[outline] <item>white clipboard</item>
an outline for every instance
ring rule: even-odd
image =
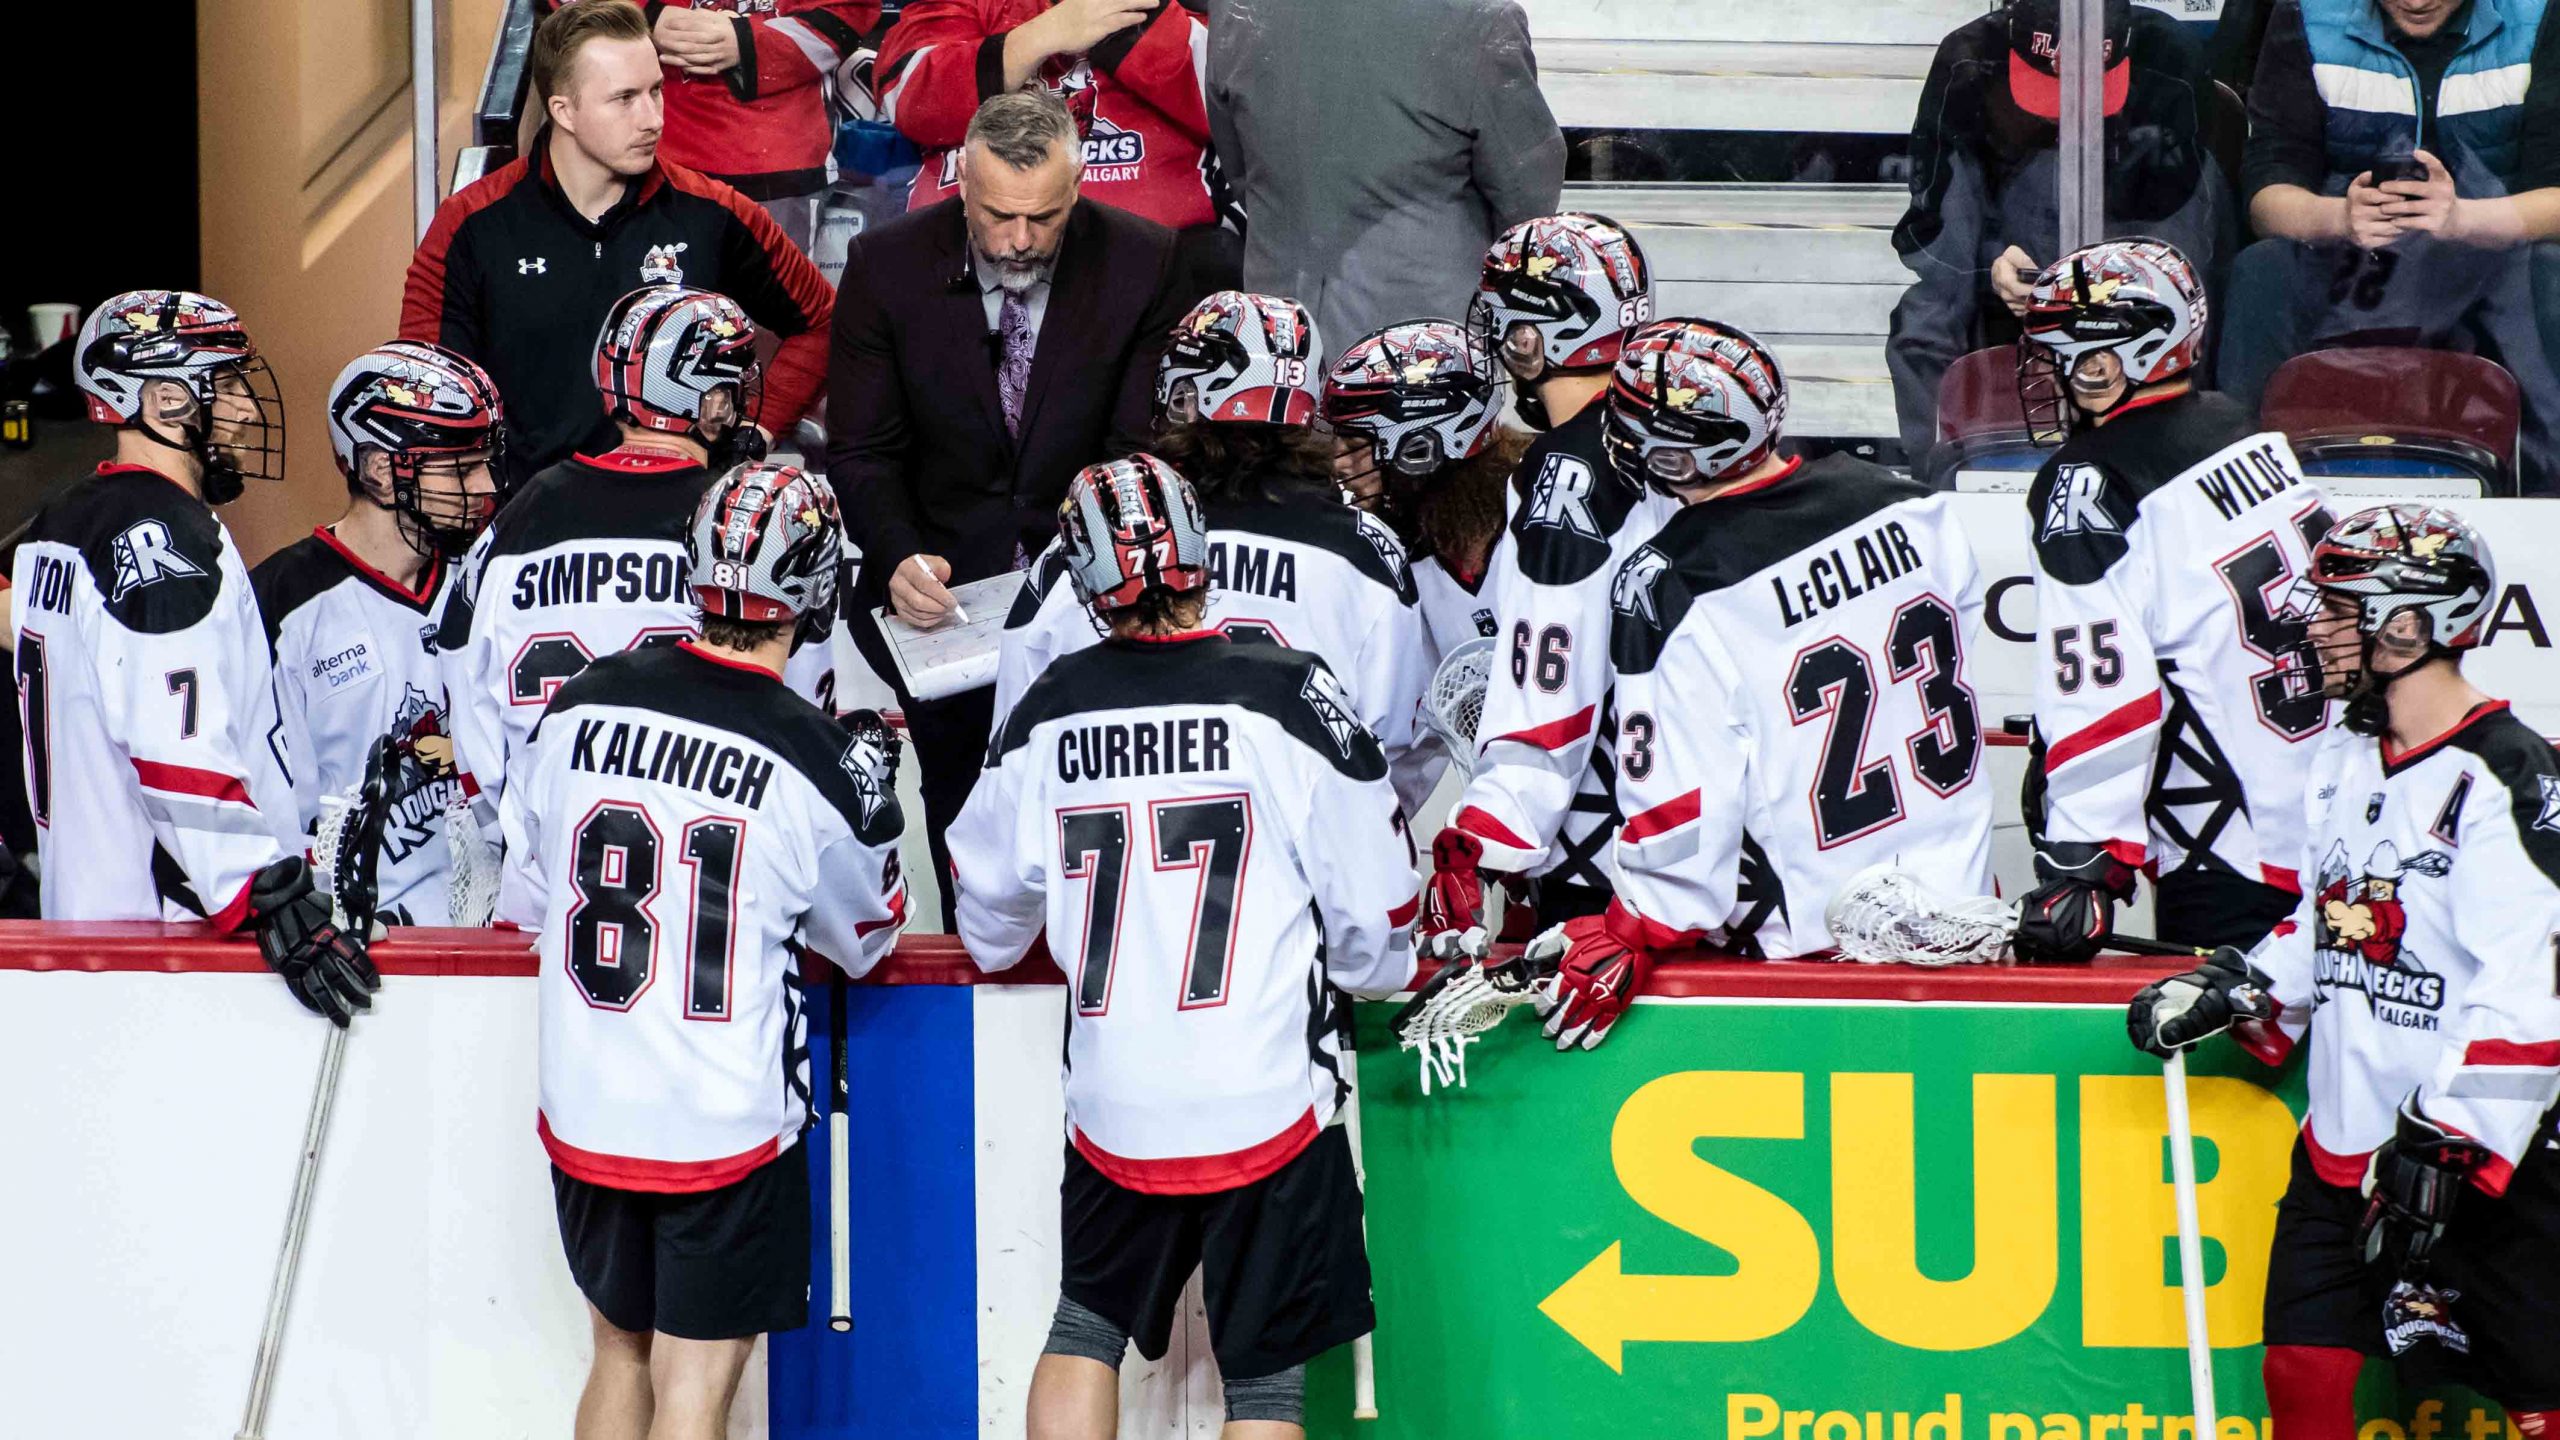
[[[940,699],[994,683],[1002,631],[1013,600],[1022,583],[1022,572],[1011,571],[951,588],[959,613],[928,629],[911,625],[885,606],[876,613],[905,691],[918,700]]]

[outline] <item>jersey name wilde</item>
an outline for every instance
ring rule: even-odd
[[[1427,798],[1441,759],[1419,724],[1419,704],[1432,667],[1414,582],[1400,542],[1384,524],[1320,491],[1287,503],[1256,501],[1207,504],[1211,598],[1207,625],[1233,639],[1281,644],[1321,655],[1341,680],[1359,718],[1384,748],[1399,795],[1410,810]],[[1054,540],[1026,575],[999,649],[995,722],[999,731],[1031,682],[1059,655],[1094,646],[1100,634],[1064,576],[1064,554]]]
[[[1061,656],[1032,684],[995,739],[985,771],[950,834],[960,935],[982,969],[1008,969],[1042,933],[1069,980],[1065,1091],[1069,1140],[1103,1175],[1131,1190],[1182,1195],[1233,1189],[1276,1171],[1312,1142],[1342,1101],[1341,990],[1382,996],[1408,984],[1414,967],[1408,929],[1418,904],[1415,858],[1381,752],[1323,661],[1304,652],[1205,633],[1159,641],[1116,640]]]
[[[48,862],[41,877],[41,913],[46,920],[212,920],[234,928],[246,917],[250,882],[259,869],[305,849],[297,821],[291,754],[279,720],[264,628],[240,552],[212,510],[173,480],[144,467],[108,465],[41,509],[15,555],[10,602],[29,803]]]
[[[393,779],[394,802],[375,866],[382,920],[396,925],[449,924],[448,808],[459,790],[431,618],[453,571],[441,560],[431,560],[413,587],[402,587],[364,563],[324,527],[268,557],[251,575],[275,654],[274,681],[290,752],[302,758],[294,774],[299,823],[307,832],[319,822],[322,797],[347,794],[362,782],[374,742],[391,733],[413,738],[416,753]]]
[[[579,1179],[623,1189],[690,1193],[732,1183],[794,1143],[807,1115],[806,1049],[796,970],[803,945],[858,977],[885,956],[907,913],[899,862],[900,808],[857,741],[773,676],[682,643],[605,657],[562,686],[531,737],[499,807],[508,852],[498,916],[539,931],[540,1133],[556,1165]]]
[[[1710,934],[1736,954],[1779,959],[1829,948],[1825,907],[1856,872],[1889,860],[1949,896],[1990,894],[1991,790],[1981,779],[1982,724],[1967,667],[1979,637],[1983,594],[1979,569],[1944,498],[1850,457],[1831,456],[1680,512],[1617,573],[1611,650],[1619,718],[1617,798],[1627,817],[1614,849],[1619,907],[1641,919],[1646,943],[1666,947]]]
[[[2338,726],[2318,744],[2310,767],[2302,905],[2250,957],[2280,1009],[2275,1023],[2241,1025],[2237,1038],[2273,1064],[2310,1028],[2306,1136],[2317,1173],[2332,1185],[2360,1185],[2368,1155],[2395,1132],[2398,1107],[2413,1095],[2424,1115],[2482,1142],[2494,1152],[2477,1181],[2496,1194],[2546,1128],[2560,1091],[2560,999],[2553,980],[2560,957],[2560,762],[2549,743],[2496,701],[2475,709],[2452,733],[2406,754]]]
[[[1478,760],[1451,822],[1484,843],[1483,868],[1606,889],[1606,850],[1617,827],[1614,763],[1618,711],[1611,698],[1608,649],[1611,578],[1678,508],[1670,499],[1615,472],[1602,445],[1605,404],[1597,400],[1533,444],[1520,466],[1522,492],[1505,535],[1497,540],[1482,591],[1495,617],[1498,648],[1478,725]]]
[[[2320,489],[2305,479],[2285,437],[2258,429],[2249,411],[2219,395],[2191,394],[2125,411],[2105,426],[2078,431],[2046,462],[2027,496],[2040,634],[2035,701],[2047,794],[2043,826],[2048,839],[2109,849],[2129,867],[2155,861],[2159,874],[2200,867],[2293,891],[2302,837],[2297,797],[2314,744],[2327,725],[2327,704],[2284,671],[2303,628],[2287,611],[2286,595],[2333,519]]]

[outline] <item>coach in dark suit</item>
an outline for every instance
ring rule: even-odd
[[[995,96],[980,106],[963,143],[960,196],[899,218],[854,240],[836,301],[829,380],[829,471],[864,553],[851,611],[854,639],[880,675],[896,684],[896,671],[872,615],[885,604],[913,623],[928,624],[949,613],[949,587],[1021,567],[1048,542],[1067,483],[1079,468],[1138,446],[1150,423],[1154,369],[1164,336],[1195,297],[1181,292],[1173,231],[1111,206],[1077,200],[1083,153],[1072,117],[1058,98],[1038,89]],[[943,833],[967,797],[987,745],[993,691],[983,688],[939,701],[915,701],[903,692],[938,873],[950,874]]]

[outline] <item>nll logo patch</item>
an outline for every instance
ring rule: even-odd
[[[2076,534],[2121,535],[2121,527],[2102,502],[2105,474],[2094,466],[2077,463],[2061,466],[2047,504],[2041,536],[2045,541]]]
[[[112,599],[119,602],[134,590],[171,577],[201,577],[205,571],[177,550],[167,524],[157,519],[145,519],[128,528],[111,543],[116,568]]]

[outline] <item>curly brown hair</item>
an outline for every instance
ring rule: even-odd
[[[1530,434],[1497,426],[1492,443],[1474,457],[1457,462],[1420,481],[1408,482],[1400,532],[1414,558],[1437,557],[1446,569],[1472,576],[1481,574],[1504,523],[1505,492],[1534,438]]]
[[[1334,490],[1332,437],[1310,427],[1248,422],[1194,423],[1162,428],[1150,451],[1188,479],[1203,504],[1244,499],[1279,499],[1310,486]]]

